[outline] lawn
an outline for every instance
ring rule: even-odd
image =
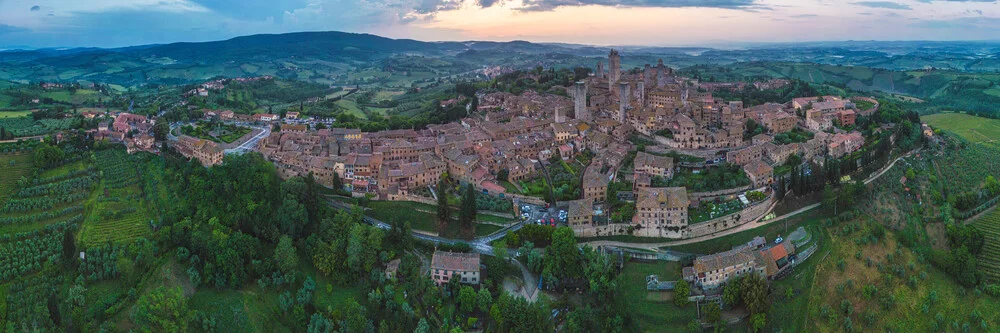
[[[528,196],[532,196],[536,197],[543,198],[547,197],[549,191],[547,182],[543,176],[539,176],[534,178],[527,182],[521,180],[520,184],[521,188],[525,190],[523,194]]]
[[[815,232],[821,223],[821,218],[818,211],[814,210],[788,219],[752,229],[720,237],[707,241],[663,248],[682,252],[702,254],[710,254],[729,250],[736,245],[744,244],[750,241],[756,236],[764,236],[768,242],[772,241],[778,237],[787,235],[798,227],[803,225],[809,232]]]
[[[738,212],[743,208],[742,202],[738,199],[728,201],[716,204],[708,202],[701,204],[698,209],[690,210],[689,219],[692,224],[706,221]]]
[[[920,117],[920,118],[934,128],[939,128],[943,130],[954,132],[971,142],[994,141],[1000,139],[1000,120],[979,117],[962,113],[940,113]]]
[[[677,332],[684,331],[687,324],[696,317],[695,305],[690,304],[684,308],[678,308],[673,304],[671,292],[650,292],[646,290],[646,277],[651,274],[657,274],[661,282],[680,279],[681,268],[678,262],[666,262],[658,261],[651,263],[630,262],[626,264],[621,276],[621,289],[631,308],[631,312],[640,332]]]
[[[452,237],[457,230],[451,230],[439,231],[437,225],[436,206],[414,202],[404,201],[373,201],[368,204],[370,209],[366,211],[366,215],[387,223],[402,223],[409,222],[412,229],[430,232],[437,232],[446,237]],[[477,224],[476,231],[476,236],[485,236],[498,230],[503,227],[488,224]],[[477,213],[476,220],[506,224],[513,220],[495,216]],[[457,219],[458,211],[454,211],[453,218]]]
[[[31,115],[32,111],[28,110],[23,110],[21,111],[0,111],[0,118],[14,118]]]

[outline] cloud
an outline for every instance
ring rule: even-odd
[[[798,14],[800,15],[796,15],[790,16],[793,18],[806,18],[817,17],[820,15],[812,14]]]
[[[39,11],[41,9],[39,5],[35,5],[30,8],[30,11]]]
[[[619,7],[648,7],[671,8],[694,7],[731,9],[752,9],[760,7],[757,0],[523,0],[524,6],[520,10],[524,11],[548,11],[559,7],[570,6],[580,6],[595,5]]]
[[[941,2],[975,2],[986,3],[995,2],[998,0],[918,0],[916,1],[924,3]]]
[[[27,31],[27,29],[25,29],[5,24],[0,23],[0,35],[2,35]]]
[[[886,1],[861,1],[857,2],[853,2],[852,4],[868,7],[875,8],[893,9],[900,10],[911,10],[912,8],[908,5],[894,2]]]

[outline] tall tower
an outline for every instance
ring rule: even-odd
[[[596,71],[596,77],[600,79],[605,77],[603,76],[605,76],[603,63],[600,61],[597,62]]]
[[[645,106],[645,79],[643,78],[637,81],[637,86],[635,96],[636,94],[637,102],[636,107],[640,108]]]
[[[587,87],[583,81],[577,81],[573,87],[574,109],[574,117],[578,120],[589,121],[590,119],[589,111],[587,108]],[[556,122],[562,122],[558,118]]]
[[[623,81],[618,83],[618,88],[620,96],[618,119],[623,125],[626,121],[626,110],[629,106],[630,97],[629,92],[629,83]]]
[[[565,108],[561,106],[557,106],[555,110],[555,122],[558,123],[562,123],[566,121],[566,108]]]
[[[665,73],[663,61],[662,59],[659,59],[655,70],[656,74],[655,81],[656,79],[656,87],[660,87],[662,83],[664,80]]]
[[[619,81],[621,77],[620,69],[620,58],[619,54],[616,50],[612,49],[609,54],[608,58],[609,62],[609,78],[608,76],[609,89],[615,90],[615,84]]]

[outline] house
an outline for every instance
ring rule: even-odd
[[[440,286],[449,283],[452,278],[460,279],[459,281],[464,284],[478,285],[480,282],[480,257],[478,253],[460,253],[440,251],[435,251],[433,255],[430,270],[431,276],[436,285]]]
[[[395,280],[397,275],[398,270],[400,266],[401,260],[399,259],[395,259],[387,263],[385,271],[385,276],[387,280]]]
[[[779,112],[768,114],[763,117],[763,123],[771,132],[776,134],[791,131],[795,126],[798,120],[796,116],[780,110]]]
[[[758,160],[744,166],[744,170],[750,180],[751,180],[752,186],[757,188],[769,185],[773,182],[773,168],[767,164]]]
[[[216,165],[222,163],[224,152],[216,143],[206,140],[196,138],[185,135],[181,135],[176,144],[176,149],[185,157],[197,159],[204,166]]]
[[[567,214],[567,223],[570,227],[574,228],[587,227],[592,225],[594,216],[593,203],[591,200],[583,199],[575,200],[569,201],[569,204]]]
[[[760,161],[763,157],[763,146],[755,144],[741,149],[727,152],[726,157],[726,161],[731,164],[743,166],[756,161]]]
[[[586,170],[584,175],[582,184],[584,192],[584,199],[590,200],[590,202],[604,202],[607,198],[607,191],[610,181],[608,177],[600,172],[600,166],[590,165]]]
[[[273,121],[278,119],[278,116],[273,114],[254,114],[253,117],[254,121],[261,122],[268,122]]]
[[[640,234],[644,236],[663,236],[669,233],[677,235],[688,226],[688,209],[690,202],[685,187],[656,188],[651,187],[639,190],[636,202],[636,211],[632,222],[641,227]]]
[[[838,115],[840,126],[844,127],[851,126],[855,125],[856,119],[856,113],[852,110],[839,111]]]
[[[285,116],[285,119],[298,119],[299,115],[299,112],[287,112]]]
[[[229,110],[224,110],[219,113],[220,118],[224,120],[231,120],[235,117],[235,113],[233,111]]]
[[[281,127],[281,131],[283,132],[296,133],[305,133],[308,129],[308,125],[300,124],[292,125],[294,124],[286,124]]]
[[[863,136],[860,132],[855,131],[847,134],[841,133],[834,134],[828,146],[828,152],[833,157],[841,157],[861,148],[864,144],[865,140]]]
[[[750,247],[742,246],[732,250],[705,256],[698,257],[694,260],[692,272],[695,280],[695,285],[707,290],[717,289],[725,284],[729,279],[738,277],[750,273],[765,274],[765,268],[761,263],[763,260],[759,252]]]
[[[672,158],[659,156],[640,151],[636,155],[634,162],[634,170],[635,174],[648,174],[652,176],[660,176],[668,179],[673,177],[674,162]]]

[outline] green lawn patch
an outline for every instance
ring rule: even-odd
[[[683,308],[678,308],[673,304],[671,292],[650,292],[646,290],[646,277],[651,274],[658,274],[660,281],[669,281],[679,279],[681,266],[676,262],[659,262],[649,263],[629,262],[625,266],[621,276],[621,288],[625,298],[629,300],[630,310],[641,332],[677,332],[686,331],[685,326],[696,317],[695,305],[691,304]]]

